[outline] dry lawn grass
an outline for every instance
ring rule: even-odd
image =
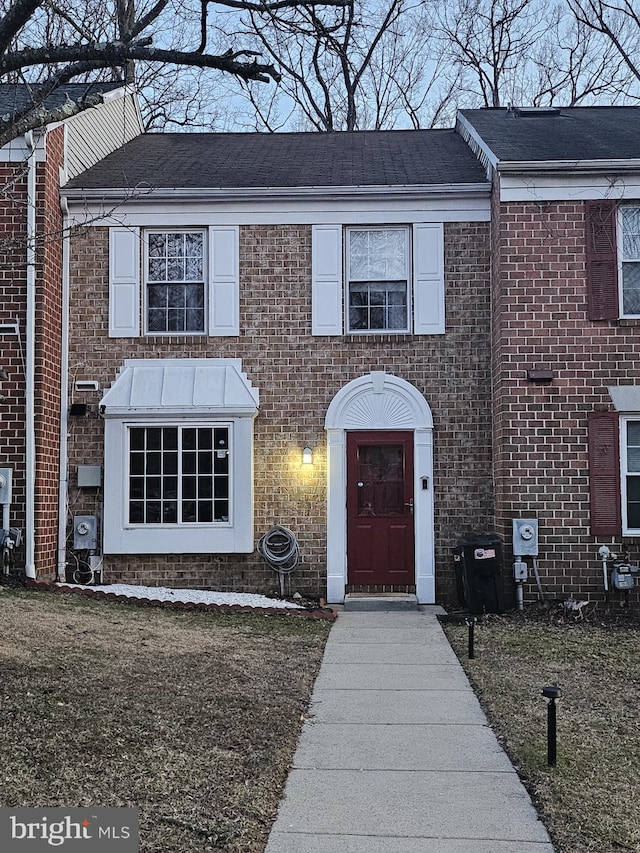
[[[603,621],[594,617],[591,624],[552,625],[540,619],[516,617],[489,617],[475,629],[476,659],[467,660],[468,630],[465,625],[445,625],[446,631],[479,695],[492,724],[529,789],[552,836],[557,853],[620,853],[640,850],[640,623],[637,619]],[[561,687],[563,696],[558,706],[558,760],[556,768],[546,766],[546,705],[540,690],[550,683]]]
[[[276,810],[329,629],[325,622],[265,615],[179,613],[44,593],[0,589],[0,653],[2,712],[0,719],[0,803],[4,806],[139,806],[141,822],[141,853],[186,853],[223,850],[229,853],[256,853],[263,850]]]

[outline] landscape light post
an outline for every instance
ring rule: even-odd
[[[543,687],[542,694],[547,703],[547,762],[549,766],[556,766],[557,754],[556,715],[556,701],[560,699],[562,694],[560,688],[554,685]]]

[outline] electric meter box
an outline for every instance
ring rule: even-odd
[[[538,556],[538,519],[513,519],[513,552],[515,557],[532,556]]]
[[[97,549],[97,518],[94,516],[75,516],[73,520],[74,550],[93,550]]]
[[[11,504],[12,500],[12,468],[0,468],[0,504],[4,505],[7,504]]]

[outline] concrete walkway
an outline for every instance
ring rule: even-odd
[[[550,840],[512,766],[492,732],[463,671],[449,645],[435,616],[440,608],[428,607],[415,612],[341,613],[330,635],[312,698],[311,719],[304,727],[277,818],[270,836],[266,853],[554,853]]]

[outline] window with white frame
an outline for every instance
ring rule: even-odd
[[[365,228],[348,228],[346,245],[347,331],[352,332],[408,332],[410,313],[410,233],[408,227],[369,227]]]
[[[163,524],[176,525],[226,523],[230,522],[230,425],[188,425],[170,426],[129,426],[128,524]]]
[[[171,226],[146,229],[131,225],[109,228],[109,337],[139,337],[141,333],[151,335],[182,335],[237,336],[239,332],[239,227],[230,225],[177,228]]]
[[[622,242],[621,253],[620,300],[623,316],[640,316],[640,207],[628,206],[621,206],[621,232]]]
[[[621,459],[622,479],[623,527],[624,532],[636,531],[640,530],[640,420],[624,419],[622,425]]]
[[[253,423],[258,411],[259,394],[243,372],[240,359],[168,359],[127,359],[99,403],[105,431],[103,544],[105,554],[168,554],[247,553],[253,552]]]
[[[147,232],[145,241],[146,249],[145,275],[146,291],[146,328],[149,333],[205,333],[205,235],[203,231],[178,231]]]
[[[445,333],[444,228],[442,222],[417,222],[410,225],[387,224],[369,225],[318,224],[312,226],[312,335],[324,335],[395,333],[410,333],[414,335],[440,335]]]

